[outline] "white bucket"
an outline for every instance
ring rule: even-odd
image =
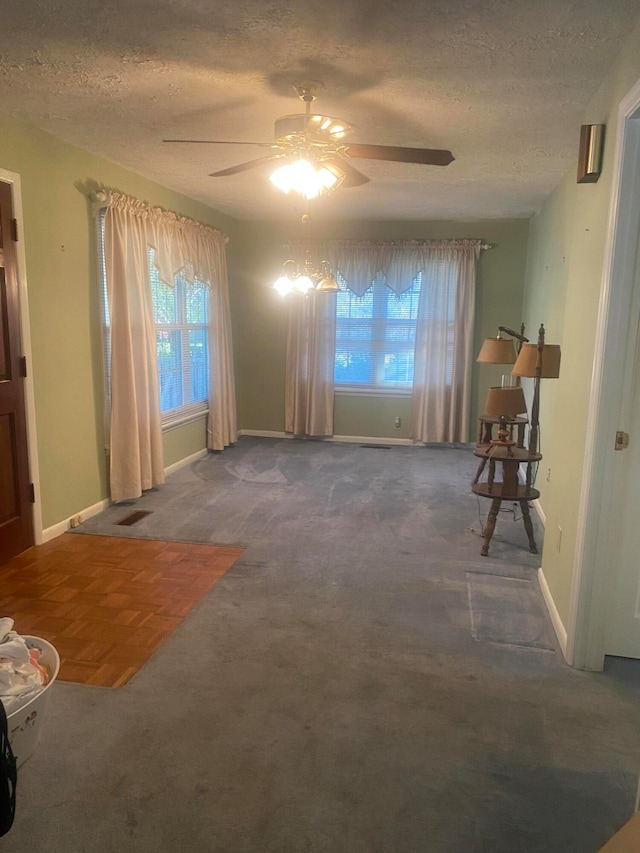
[[[35,750],[40,737],[50,696],[50,689],[56,678],[59,670],[60,660],[57,650],[48,641],[34,636],[22,635],[27,644],[31,648],[40,648],[43,652],[38,662],[45,667],[50,674],[50,679],[47,685],[39,693],[8,715],[8,725],[9,741],[19,766],[31,756]]]

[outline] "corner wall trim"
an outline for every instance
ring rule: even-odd
[[[562,621],[544,574],[542,567],[538,568],[538,579],[541,591],[555,632],[563,655],[567,663],[567,631]]]
[[[42,539],[40,544],[43,544],[59,536],[71,528],[71,519],[77,515],[81,516],[84,521],[100,513],[110,505],[110,500],[107,498],[91,506],[84,509],[70,517],[42,531]]]

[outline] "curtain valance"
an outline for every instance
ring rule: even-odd
[[[176,273],[182,271],[186,279],[192,283],[195,278],[211,284],[211,271],[225,268],[225,248],[228,238],[222,231],[139,200],[111,190],[102,190],[93,194],[94,209],[117,211],[121,220],[129,218],[144,223],[145,236],[149,246],[155,249],[155,263],[161,280],[173,288]]]
[[[349,289],[360,297],[369,289],[379,273],[384,274],[386,286],[398,295],[410,288],[419,273],[435,263],[447,263],[456,258],[467,256],[477,258],[481,249],[489,247],[480,240],[470,239],[454,240],[376,241],[342,240],[292,240],[287,246],[290,256],[299,263],[303,263],[307,252],[311,253],[312,260],[317,264],[322,260],[328,260],[335,274],[339,274]]]

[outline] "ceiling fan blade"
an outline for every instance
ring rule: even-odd
[[[230,140],[214,140],[192,139],[164,139],[161,141],[165,143],[214,144],[252,145],[256,146],[273,148],[278,146],[273,143],[259,142],[236,141]]]
[[[442,149],[427,149],[365,144],[351,144],[339,147],[340,153],[347,157],[363,159],[370,159],[430,165],[446,166],[455,159],[450,151]]]
[[[221,177],[233,175],[259,166],[270,161],[279,159],[285,155],[281,153],[279,154],[272,154],[239,164],[210,174],[211,177]]]
[[[371,182],[369,178],[349,164],[343,157],[334,157],[332,158],[326,158],[322,161],[334,166],[345,174],[341,186],[346,188],[358,186]]]

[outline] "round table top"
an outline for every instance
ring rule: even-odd
[[[518,484],[516,492],[503,493],[503,482],[496,481],[491,486],[486,482],[479,483],[471,485],[473,493],[483,497],[512,501],[533,500],[540,498],[540,491],[532,487],[528,488],[523,484]]]
[[[539,461],[543,458],[541,453],[531,453],[528,448],[520,448],[516,445],[502,445],[494,443],[492,444],[477,444],[473,450],[473,454],[478,457],[488,459],[494,459],[498,461],[531,462]]]

